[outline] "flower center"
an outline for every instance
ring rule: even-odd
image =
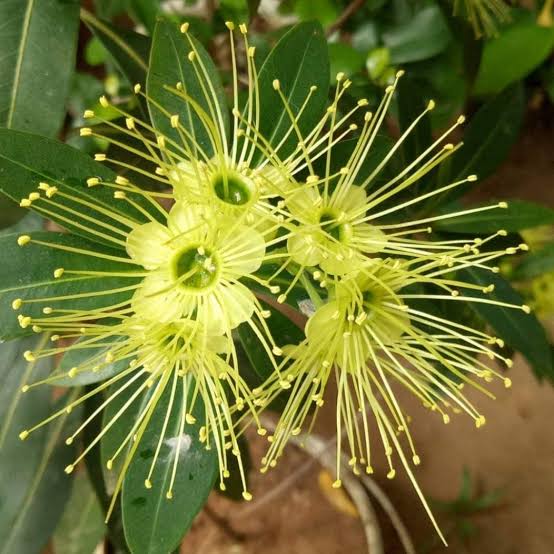
[[[217,279],[220,272],[219,261],[216,255],[202,246],[190,246],[179,252],[173,259],[173,276],[182,288],[190,289],[198,291],[204,290],[212,286]]]
[[[341,221],[340,212],[327,208],[320,213],[319,222],[322,230],[339,242],[345,242],[351,236],[351,228],[349,224]]]
[[[246,179],[236,174],[228,173],[226,174],[219,174],[214,177],[212,181],[213,190],[218,198],[225,203],[235,206],[243,206],[251,202],[255,193],[255,185],[250,179]]]

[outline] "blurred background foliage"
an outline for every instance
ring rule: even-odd
[[[275,43],[295,22],[316,20],[326,30],[332,77],[343,71],[353,82],[347,93],[345,108],[364,97],[374,107],[400,68],[406,71],[385,127],[388,134],[376,142],[377,155],[382,154],[432,98],[437,106],[405,143],[400,158],[410,159],[465,113],[469,120],[458,137],[465,145],[440,169],[430,174],[418,185],[420,194],[475,172],[480,178],[476,188],[497,171],[521,136],[524,121],[533,113],[540,113],[552,126],[554,109],[554,21],[552,0],[522,1],[506,6],[506,17],[483,35],[467,21],[468,6],[484,0],[466,0],[453,16],[456,2],[442,0],[100,0],[80,2],[76,0],[0,1],[0,76],[0,127],[29,131],[61,140],[90,154],[108,149],[108,142],[84,140],[78,135],[84,109],[91,108],[108,120],[119,115],[99,105],[98,98],[105,91],[129,112],[145,115],[145,109],[132,93],[132,85],[145,82],[153,30],[159,16],[177,23],[187,20],[193,33],[213,55],[226,83],[231,79],[225,20],[250,23],[250,42],[257,47],[257,63],[261,65]],[[71,494],[71,480],[62,473],[69,452],[55,441],[65,426],[72,426],[80,415],[75,413],[22,448],[9,431],[25,427],[26,419],[41,419],[59,399],[52,400],[46,390],[27,405],[19,392],[23,373],[52,371],[40,364],[29,368],[19,360],[32,338],[0,345],[0,415],[0,474],[16,471],[28,487],[12,491],[9,480],[0,479],[0,497],[11,501],[2,505],[0,554],[39,552],[52,536],[56,553],[90,554],[106,532],[101,507],[107,497],[90,463],[93,487],[83,472],[78,474]],[[503,227],[509,234],[496,247],[528,242],[529,252],[502,263],[495,284],[500,296],[517,304],[524,296],[539,318],[526,319],[501,309],[456,310],[448,316],[467,324],[489,326],[513,349],[523,352],[538,379],[554,381],[553,346],[542,324],[554,316],[554,211],[546,206],[525,201],[515,201],[499,215],[465,216],[438,224],[433,231],[448,239],[469,233],[487,235]],[[473,532],[464,515],[494,503],[497,496],[473,498],[470,493],[467,475],[458,500],[441,506],[452,516],[457,533]],[[43,227],[44,221],[2,197],[0,201],[0,233]],[[436,214],[458,205],[472,206],[487,200],[473,190],[456,191],[419,207],[419,215]],[[117,551],[126,551],[117,517],[110,524],[110,538]],[[248,360],[261,367],[263,354],[249,350],[247,337],[241,337]],[[482,276],[474,274],[465,277],[479,283]],[[287,324],[276,318],[282,333]],[[123,150],[116,155],[130,156]],[[459,192],[472,194],[461,198]]]

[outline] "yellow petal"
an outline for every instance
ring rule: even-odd
[[[167,244],[171,237],[169,230],[161,224],[156,222],[151,222],[137,227],[130,232],[127,238],[126,247],[129,256],[147,269],[154,269],[167,262],[172,253],[171,249]]]

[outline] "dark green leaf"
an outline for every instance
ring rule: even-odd
[[[42,135],[54,136],[62,124],[65,108],[65,100],[73,70],[79,15],[78,2],[53,0],[6,0],[0,3],[0,19],[2,26],[0,37],[0,73],[2,80],[0,91],[0,126],[31,131]]]
[[[415,120],[425,110],[430,98],[425,98],[421,86],[407,75],[399,80],[397,91],[399,127],[401,132],[405,132]],[[406,164],[409,164],[420,156],[432,143],[431,122],[427,114],[409,134],[402,144],[402,152]]]
[[[249,19],[252,20],[257,14],[261,0],[247,0],[249,16]]]
[[[84,9],[80,14],[83,20],[101,43],[110,54],[118,65],[123,74],[127,77],[131,85],[138,83],[145,84],[150,48],[150,39],[145,36],[125,29],[117,28],[105,21],[98,19]]]
[[[301,20],[305,21],[318,20],[322,25],[326,26],[334,22],[337,18],[339,14],[337,4],[332,0],[319,0],[315,2],[312,0],[296,0],[294,6],[294,10],[296,14]]]
[[[394,27],[382,34],[382,39],[385,47],[389,48],[391,64],[400,64],[423,60],[439,54],[446,48],[451,38],[451,34],[442,13],[436,5],[428,6],[417,12],[409,22]]]
[[[499,36],[488,41],[485,45],[482,60],[473,91],[475,95],[495,94],[514,82],[523,78],[528,74],[549,56],[554,46],[554,28],[538,26],[532,16],[519,17],[512,25],[504,28]]]
[[[469,232],[479,234],[496,233],[500,228],[510,232],[515,232],[542,225],[554,224],[554,210],[542,205],[524,201],[510,200],[507,208],[501,208],[440,220],[433,225],[436,230],[467,234]],[[480,207],[493,205],[495,201],[490,201],[484,204],[466,206],[465,209],[475,209]]]
[[[21,392],[21,386],[47,377],[52,367],[52,358],[42,358],[37,362],[29,363],[23,360],[23,351],[43,347],[48,337],[39,338],[35,337],[0,344],[0,474],[4,477],[0,481],[0,501],[2,508],[0,512],[0,554],[24,553],[29,554],[39,554],[54,530],[70,494],[72,479],[63,472],[64,467],[73,460],[76,451],[75,446],[67,447],[62,440],[79,411],[72,411],[71,422],[62,417],[33,433],[23,442],[19,438],[20,432],[31,427],[47,417],[55,408],[50,388],[46,386],[34,388],[25,393]]]
[[[138,20],[151,32],[153,31],[156,23],[156,18],[160,8],[160,0],[131,0],[131,7]]]
[[[474,302],[470,304],[473,310],[487,321],[497,335],[509,345],[524,355],[531,365],[537,377],[541,379],[545,377],[554,381],[554,373],[552,365],[552,356],[545,331],[534,314],[527,314],[522,309],[498,306],[491,304]],[[493,292],[488,294],[482,293],[478,294],[472,293],[472,296],[509,303],[519,306],[523,305],[523,299],[511,286],[505,279],[489,271],[476,268],[467,268],[457,272],[462,280],[478,284],[484,287],[492,284],[496,287]]]
[[[108,379],[127,368],[131,358],[123,358],[111,363],[106,363],[105,360],[106,353],[114,346],[113,343],[125,340],[122,336],[110,337],[102,341],[103,346],[83,348],[79,349],[79,345],[86,339],[79,339],[75,344],[75,348],[70,347],[65,353],[55,373],[66,374],[72,367],[79,367],[80,369],[76,376],[72,378],[65,375],[54,382],[56,386],[70,387],[87,385]],[[95,371],[93,368],[98,365],[102,367]]]
[[[225,482],[226,487],[224,491],[220,491],[219,484],[216,484],[215,490],[224,496],[235,501],[243,501],[243,486],[240,474],[240,470],[237,457],[233,456],[228,456],[228,469],[230,473],[230,477]],[[246,479],[247,487],[249,482],[248,475],[251,469],[252,465],[248,442],[244,435],[238,436],[238,444]]]
[[[514,280],[523,280],[535,278],[554,271],[554,244],[549,244],[536,252],[534,251],[526,255],[523,260],[514,270],[510,277]]]
[[[56,554],[92,554],[98,544],[103,538],[106,531],[102,510],[95,493],[85,472],[80,472],[76,475],[71,496],[66,506],[64,513],[53,538],[54,547]]]
[[[31,231],[38,230],[44,227],[44,219],[38,215],[18,206],[12,200],[0,195],[0,234],[21,233],[25,231]]]
[[[72,309],[89,309],[124,301],[132,295],[132,290],[117,292],[112,290],[133,285],[138,280],[131,278],[69,275],[54,279],[54,269],[63,268],[70,270],[127,271],[135,266],[73,252],[69,252],[31,243],[23,247],[17,244],[18,234],[0,236],[0,251],[4,257],[4,263],[0,264],[0,338],[7,339],[30,332],[30,328],[22,329],[19,325],[17,318],[18,313],[35,318],[43,317],[42,310],[45,306],[56,307],[67,307],[69,300]],[[118,252],[74,236],[58,233],[39,232],[30,234],[34,239],[71,248],[80,248],[118,256]],[[48,301],[50,297],[96,292],[107,291],[105,295],[64,300]],[[15,313],[10,306],[15,299],[23,299],[23,305],[20,311]],[[34,299],[45,299],[41,301],[30,302]]]
[[[273,80],[279,80],[281,90],[293,113],[297,115],[312,86],[317,87],[298,122],[298,127],[304,136],[311,131],[323,114],[327,100],[329,84],[329,61],[326,41],[320,25],[314,22],[306,22],[295,26],[282,37],[266,59],[259,74],[260,108],[260,131],[267,141],[274,146],[278,145],[291,127],[291,121],[285,110],[278,93],[273,89]],[[279,151],[279,155],[283,158],[293,150],[298,140],[294,131]]]
[[[472,118],[465,131],[463,141],[463,145],[453,156],[450,161],[450,173],[442,175],[444,184],[461,180],[472,174],[476,174],[481,181],[491,175],[504,160],[518,137],[525,110],[525,98],[523,88],[519,85],[515,85],[506,89],[500,94],[482,106]],[[469,190],[470,184],[454,188],[439,198],[442,203],[459,197]]]
[[[205,154],[210,157],[214,154],[213,137],[194,109],[192,103],[167,90],[167,86],[175,88],[178,82],[182,83],[184,92],[189,95],[216,125],[220,117],[223,124],[224,135],[228,136],[229,121],[225,94],[215,65],[201,44],[189,33],[182,34],[177,27],[169,22],[162,20],[156,24],[151,51],[150,64],[147,80],[147,90],[152,102],[148,102],[152,120],[156,128],[179,144],[182,142],[179,133],[171,125],[169,115],[179,115],[179,124],[192,133]],[[198,59],[191,63],[188,58],[189,53],[194,51]],[[199,63],[203,64],[210,83],[206,83],[206,78],[199,67]],[[163,113],[154,103],[160,104],[167,113]],[[209,92],[212,87],[215,92],[215,100]],[[222,133],[218,125],[218,136]],[[204,89],[209,93],[207,98]],[[220,137],[223,141],[226,137]]]
[[[337,73],[342,72],[349,76],[361,70],[364,64],[364,56],[347,44],[341,43],[329,44],[330,68],[330,74],[334,77]]]
[[[109,210],[114,216],[106,215],[88,205],[79,204],[76,200],[58,195],[54,197],[55,205],[47,204],[41,201],[34,202],[30,209],[46,208],[52,212],[47,215],[52,220],[75,233],[114,246],[113,240],[108,237],[115,237],[121,240],[121,235],[106,228],[102,223],[111,225],[126,232],[130,231],[126,221],[145,222],[145,216],[125,201],[114,201],[112,189],[100,186],[87,187],[86,180],[90,177],[97,177],[112,183],[116,175],[109,169],[78,150],[57,141],[36,135],[0,128],[0,191],[17,202],[36,191],[41,180],[54,185],[62,192],[83,202],[89,202],[102,210]],[[154,213],[154,209],[150,206],[138,195],[134,195],[133,199]],[[116,247],[123,248],[119,243]],[[79,215],[70,210],[76,210]]]
[[[203,403],[197,398],[193,413],[198,421],[193,425],[187,424],[180,448],[178,469],[173,487],[173,500],[166,499],[172,471],[183,406],[181,389],[176,392],[176,401],[170,406],[171,387],[169,383],[156,406],[128,470],[124,483],[122,496],[123,518],[126,538],[132,552],[144,554],[166,554],[173,551],[191,525],[194,518],[206,501],[215,480],[217,465],[215,450],[207,451],[198,438],[199,428],[205,424]],[[169,418],[165,436],[152,478],[152,489],[146,489],[145,484],[166,415],[169,410]]]

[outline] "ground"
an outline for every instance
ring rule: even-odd
[[[453,500],[459,489],[463,468],[467,468],[485,491],[503,489],[503,498],[498,507],[471,518],[479,532],[465,544],[449,532],[450,549],[440,545],[430,546],[435,540],[434,532],[409,482],[401,473],[392,482],[385,479],[382,464],[376,471],[377,479],[396,506],[417,547],[418,554],[551,554],[554,550],[554,527],[551,522],[554,493],[554,435],[551,431],[554,408],[554,387],[547,383],[538,384],[522,357],[517,357],[510,373],[514,386],[508,390],[500,386],[494,388],[497,399],[476,398],[487,417],[487,425],[478,431],[468,419],[456,418],[447,426],[423,409],[407,394],[399,394],[406,411],[414,418],[413,433],[422,462],[416,477],[428,497],[445,500]],[[277,469],[265,477],[254,473],[252,480],[254,500],[251,504],[235,504],[214,494],[209,501],[209,511],[200,514],[182,547],[182,553],[221,554],[364,554],[367,550],[359,519],[337,510],[329,502],[318,484],[319,467],[312,464],[287,488],[279,483],[305,466],[310,457],[291,446]],[[554,132],[552,115],[539,110],[528,117],[525,132],[501,170],[483,185],[479,193],[480,197],[517,198],[544,202],[554,207]],[[381,513],[385,554],[399,554],[403,551],[386,517]],[[322,413],[318,429],[323,435],[333,428],[333,413]],[[451,524],[437,513],[441,527],[447,532]],[[253,444],[255,452],[261,446]]]

